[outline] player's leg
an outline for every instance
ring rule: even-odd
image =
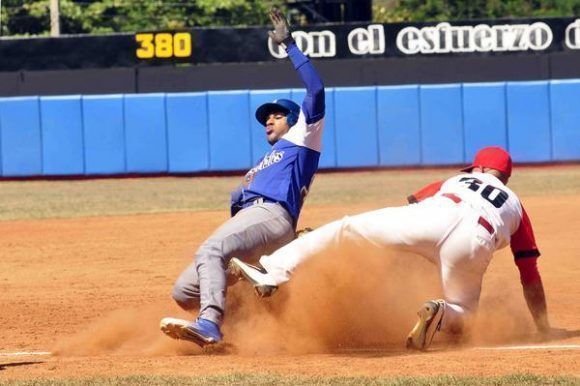
[[[279,205],[270,203],[251,206],[242,210],[216,230],[198,249],[194,262],[195,270],[190,267],[183,273],[178,282],[180,289],[176,292],[181,296],[186,295],[188,302],[180,302],[188,304],[199,294],[200,312],[197,321],[192,324],[184,325],[184,321],[172,319],[167,319],[168,323],[162,323],[162,330],[172,337],[191,340],[201,345],[212,343],[221,339],[219,328],[222,322],[225,309],[226,280],[226,267],[230,258],[237,256],[244,258],[256,258],[264,253],[268,253],[293,239],[294,231],[292,220],[287,211]],[[196,325],[200,322],[209,326],[202,331],[201,327]],[[205,330],[210,332],[204,336]]]
[[[440,268],[442,287],[447,306],[442,319],[441,330],[451,333],[457,333],[469,328],[469,320],[475,313],[478,307],[483,277],[492,258],[495,247],[494,235],[478,223],[479,214],[468,211],[461,223],[441,246],[440,253]]]
[[[194,259],[180,275],[176,281],[173,288],[172,295],[173,298],[179,306],[185,310],[191,310],[200,306],[200,292],[196,261]],[[226,271],[227,277],[227,286],[232,285],[238,281],[238,279],[232,275],[228,275],[228,271]],[[278,244],[273,243],[271,247],[275,249]]]
[[[244,209],[218,229],[211,238],[199,248],[196,257],[196,264],[199,277],[201,298],[200,317],[211,320],[216,323],[220,324],[225,306],[226,268],[229,260],[234,256],[244,259],[254,259],[263,254],[268,253],[291,241],[294,237],[294,230],[291,218],[283,207],[277,204],[261,204]]]
[[[491,259],[493,248],[493,236],[484,228],[478,225],[476,214],[466,210],[463,219],[441,244],[439,266],[444,300],[432,300],[425,303],[418,312],[419,320],[408,337],[407,344],[408,348],[423,349],[428,348],[436,332],[441,331],[455,335],[464,335],[469,327],[469,321],[476,311],[479,301],[483,276]]]
[[[236,261],[232,261],[234,270],[239,272],[254,285],[256,289],[262,286],[269,287],[279,285],[289,280],[296,267],[313,256],[333,246],[337,246],[344,242],[353,242],[364,245],[373,245],[379,247],[389,247],[406,250],[420,254],[431,259],[435,258],[437,246],[440,241],[456,223],[457,212],[456,205],[450,200],[445,198],[419,204],[393,208],[386,208],[349,217],[327,224],[315,230],[285,246],[268,256],[262,256],[260,263],[264,267],[263,271]]]
[[[258,296],[265,297],[271,295],[277,286],[289,280],[296,267],[313,256],[354,236],[354,232],[348,231],[352,218],[347,216],[341,219],[322,226],[282,247],[270,255],[265,255],[260,258],[260,263],[263,268],[252,266],[233,258],[229,266],[232,272],[249,281],[254,287]],[[375,212],[371,212],[364,215],[371,216]]]
[[[199,280],[195,261],[193,261],[180,275],[176,281],[173,288],[172,295],[173,298],[180,307],[186,310],[190,310],[199,306],[200,295],[199,284]]]

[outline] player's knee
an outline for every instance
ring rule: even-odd
[[[190,310],[195,308],[199,306],[199,291],[195,289],[190,288],[179,281],[174,285],[172,292],[172,297],[179,306],[185,310]]]

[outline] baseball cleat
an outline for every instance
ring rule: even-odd
[[[206,319],[199,318],[194,322],[190,322],[185,320],[167,317],[162,319],[160,323],[160,327],[161,331],[173,339],[188,340],[202,347],[220,342],[223,337],[218,325],[213,322]]]
[[[247,264],[235,257],[230,260],[229,267],[230,273],[233,275],[246,280],[253,285],[256,295],[262,298],[271,296],[277,289],[277,286],[270,274],[263,268]]]
[[[445,306],[445,300],[432,300],[426,302],[418,312],[419,319],[414,327],[409,334],[406,341],[406,347],[409,349],[422,350],[426,350],[430,345],[436,332],[440,330],[441,323]]]

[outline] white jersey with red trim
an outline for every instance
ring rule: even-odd
[[[444,182],[436,196],[446,194],[453,194],[457,196],[468,205],[479,212],[493,227],[496,233],[496,249],[500,249],[510,244],[511,237],[519,228],[522,218],[522,206],[517,195],[497,178],[489,173],[484,173],[474,172],[456,176],[449,179]]]
[[[531,284],[541,281],[535,262],[539,255],[530,220],[517,195],[492,174],[476,172],[458,175],[447,180],[431,183],[409,197],[410,205],[384,208],[344,218],[325,225],[288,244],[269,255],[261,256],[260,263],[267,272],[267,284],[276,286],[288,281],[293,273],[300,264],[333,246],[338,247],[345,242],[354,242],[361,249],[376,247],[419,254],[438,266],[444,297],[447,303],[441,323],[441,330],[451,332],[462,326],[464,316],[475,311],[479,301],[483,276],[486,271],[495,250],[510,245],[519,269],[522,283]]]

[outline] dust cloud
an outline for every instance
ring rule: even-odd
[[[328,353],[352,350],[391,347],[403,349],[406,335],[416,320],[416,311],[425,300],[442,297],[436,268],[424,259],[415,255],[352,245],[343,245],[338,249],[327,250],[324,254],[316,256],[298,268],[290,282],[282,286],[270,299],[257,299],[250,285],[243,281],[229,288],[225,322],[222,329],[225,336],[226,348],[222,353],[234,353],[245,355],[287,353],[292,354]],[[168,300],[167,304],[152,305],[144,309],[120,310],[98,319],[84,330],[60,341],[53,351],[56,355],[67,356],[109,354],[161,356],[174,355],[197,355],[205,352],[192,343],[171,340],[159,331],[159,319],[170,316],[191,320],[196,316],[182,311]],[[509,341],[528,328],[522,325],[521,309],[513,305],[510,297],[494,295],[485,298],[486,311],[476,321],[471,337],[478,343]]]

